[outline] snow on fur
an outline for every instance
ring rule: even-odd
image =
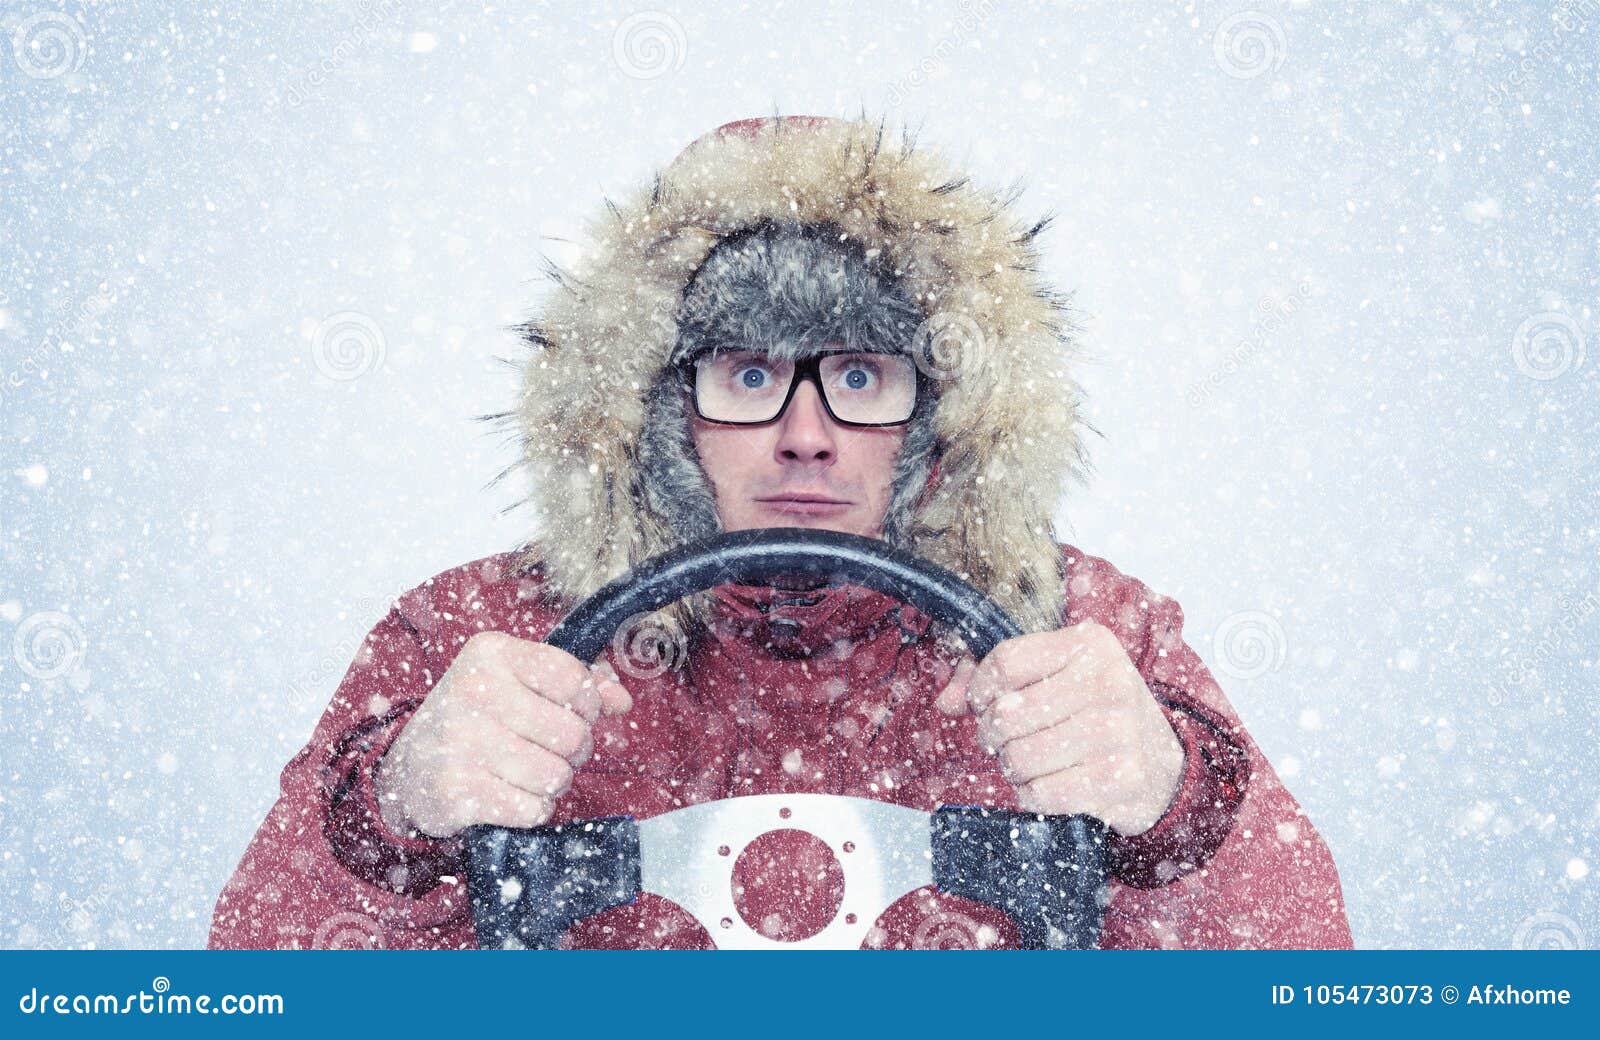
[[[730,235],[766,223],[833,223],[901,278],[927,316],[917,361],[942,381],[933,424],[942,456],[938,484],[917,502],[902,543],[909,551],[953,570],[993,597],[1029,632],[1058,627],[1064,614],[1063,566],[1050,518],[1070,479],[1082,473],[1078,388],[1068,369],[1076,349],[1067,302],[1040,279],[1034,239],[1044,222],[1030,226],[1013,211],[1014,198],[985,192],[908,136],[889,146],[881,122],[789,118],[730,124],[695,141],[648,186],[592,223],[582,258],[570,272],[551,270],[555,290],[521,330],[534,349],[524,367],[521,405],[511,417],[521,432],[523,464],[533,479],[536,522],[524,559],[542,570],[551,594],[576,602],[638,563],[679,544],[669,522],[648,504],[637,459],[647,390],[674,350],[681,293],[714,245]]]

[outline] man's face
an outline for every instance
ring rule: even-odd
[[[761,426],[726,426],[691,417],[691,434],[702,466],[713,487],[719,520],[724,531],[766,527],[803,527],[833,530],[879,538],[889,499],[893,471],[906,427],[861,428],[841,425],[829,418],[813,381],[801,381],[789,406],[777,420]]]

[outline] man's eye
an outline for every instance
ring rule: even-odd
[[[770,375],[765,369],[751,365],[741,370],[737,377],[738,384],[747,389],[759,389],[765,386],[770,380]]]
[[[842,372],[839,380],[845,389],[858,391],[870,388],[875,378],[874,373],[865,368],[859,367],[853,367]]]

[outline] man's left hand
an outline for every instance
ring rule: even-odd
[[[1049,814],[1091,813],[1124,837],[1143,833],[1156,823],[1176,796],[1185,767],[1184,750],[1173,728],[1116,636],[1102,624],[1084,622],[1062,630],[1019,636],[1003,642],[979,664],[963,659],[936,705],[948,716],[977,715],[979,741],[999,759],[1004,774],[1017,790],[1020,805],[1027,811]]]

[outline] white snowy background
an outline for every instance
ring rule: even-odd
[[[698,134],[734,118],[772,113],[887,114],[997,187],[1024,177],[1028,212],[1059,217],[1044,243],[1051,276],[1074,292],[1084,320],[1095,479],[1061,506],[1062,535],[1184,603],[1188,634],[1333,849],[1359,945],[1389,947],[1592,945],[1600,938],[1600,797],[1595,650],[1600,629],[1596,441],[1600,426],[1600,3],[1413,5],[895,3],[445,5],[365,3],[178,5],[6,3],[0,14],[0,946],[200,946],[214,900],[362,637],[394,594],[447,567],[515,545],[525,517],[501,512],[520,489],[483,487],[512,456],[472,415],[502,410],[516,393],[507,331],[539,299],[538,254],[559,258],[605,194],[628,194]]]

